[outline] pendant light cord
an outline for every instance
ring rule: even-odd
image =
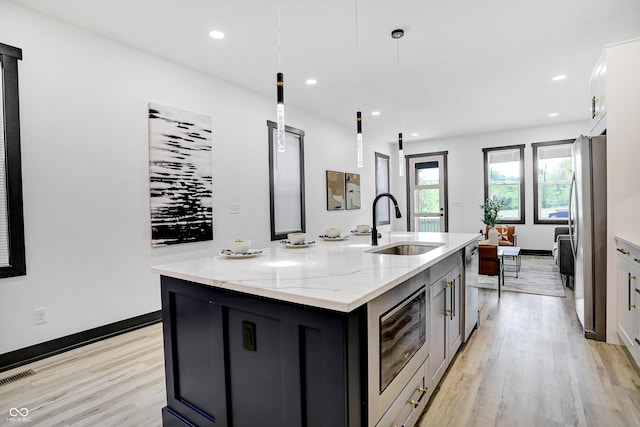
[[[402,124],[401,101],[401,84],[400,61],[400,38],[396,39],[397,43],[397,79],[398,99],[398,103],[399,125],[399,131],[403,130],[402,129]]]
[[[278,43],[278,72],[282,72],[281,61],[281,2],[282,1],[278,0],[278,31],[277,35]]]
[[[358,27],[358,2],[359,1],[355,0],[355,36],[356,58],[356,78],[357,100],[357,110],[360,111],[360,79],[359,72],[360,68],[359,59],[359,50]]]

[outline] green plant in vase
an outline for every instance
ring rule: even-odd
[[[485,203],[480,206],[483,212],[482,222],[486,225],[490,227],[488,234],[489,242],[493,245],[498,245],[498,238],[499,234],[495,227],[496,224],[500,217],[500,212],[504,205],[504,201],[500,199],[494,197],[487,199]]]

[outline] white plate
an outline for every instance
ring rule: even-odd
[[[371,235],[372,231],[373,230],[370,230],[366,232],[358,232],[357,230],[353,230],[350,232],[354,235],[359,236]]]
[[[326,241],[340,241],[348,239],[348,236],[329,237],[325,235],[318,236]]]
[[[285,245],[286,248],[295,248],[293,249],[302,248],[306,248],[315,243],[315,241],[306,241],[302,243],[298,244],[293,244],[288,241],[289,240],[284,240],[280,242]]]
[[[235,253],[228,249],[223,249],[220,254],[228,258],[235,259],[239,259],[255,257],[263,252],[260,250],[250,250],[246,253]]]

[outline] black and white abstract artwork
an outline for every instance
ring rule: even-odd
[[[212,167],[212,120],[209,116],[188,112],[149,102],[149,158],[151,223],[153,247],[213,239],[213,190]]]

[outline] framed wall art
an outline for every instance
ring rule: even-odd
[[[347,210],[360,209],[361,207],[360,178],[360,174],[352,173],[345,173],[345,190],[346,208]]]
[[[149,130],[149,162],[151,229],[151,241],[153,247],[190,242],[212,240],[213,234],[212,128],[212,120],[210,116],[184,111],[150,102],[148,106]]]
[[[326,173],[327,203],[327,210],[341,210],[345,209],[345,173],[343,172],[331,171],[327,170]]]

